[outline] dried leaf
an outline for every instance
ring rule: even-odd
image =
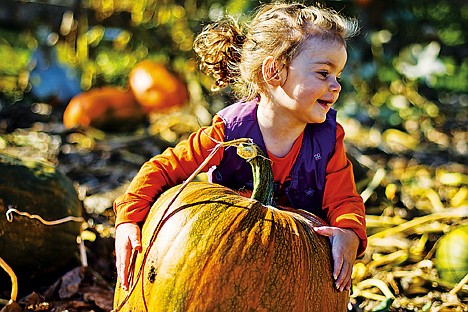
[[[78,292],[81,283],[84,277],[84,268],[78,267],[66,273],[61,279],[61,283],[60,287],[58,291],[59,296],[61,299],[65,299],[70,298]]]
[[[113,306],[113,297],[114,295],[113,290],[105,289],[101,287],[94,286],[90,286],[82,289],[84,299],[88,302],[93,302],[97,306],[102,309],[108,311],[112,310]]]
[[[19,304],[15,301],[11,301],[0,310],[0,312],[22,312],[23,310]]]

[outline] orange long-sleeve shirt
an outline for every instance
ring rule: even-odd
[[[224,123],[220,117],[215,115],[211,126],[202,128],[198,131],[190,135],[188,139],[179,143],[176,147],[166,149],[163,153],[152,158],[144,164],[129,186],[126,192],[114,201],[114,210],[116,214],[116,225],[127,222],[140,222],[144,220],[152,205],[159,195],[167,189],[182,182],[192,174],[208,156],[218,142],[224,141]],[[361,240],[358,252],[358,256],[363,253],[367,245],[367,239],[365,227],[365,211],[363,201],[356,191],[351,163],[346,156],[344,144],[344,131],[341,125],[337,124],[335,152],[327,164],[325,186],[323,200],[323,209],[327,217],[326,221],[332,226],[353,229]],[[269,153],[269,157],[272,161],[272,166],[275,182],[283,183],[294,163],[301,147],[302,137],[301,135],[294,144],[291,150],[285,157],[279,158]],[[204,172],[220,163],[223,157],[223,149],[219,150],[203,169]]]

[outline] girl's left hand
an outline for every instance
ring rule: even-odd
[[[333,262],[333,276],[335,280],[335,286],[340,291],[349,290],[351,286],[351,278],[354,262],[355,262],[360,240],[353,230],[329,226],[322,226],[320,227],[313,227],[314,231],[321,235],[328,236],[331,243]]]

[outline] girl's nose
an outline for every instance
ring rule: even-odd
[[[339,83],[337,78],[333,78],[335,79],[332,79],[332,81],[330,85],[330,91],[336,92],[340,92],[341,90],[341,84]]]

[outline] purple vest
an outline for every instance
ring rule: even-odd
[[[275,189],[275,197],[286,195],[291,207],[309,211],[323,218],[322,201],[325,183],[326,166],[334,151],[336,139],[336,110],[330,109],[325,122],[318,124],[308,124],[305,129],[302,145],[297,159],[293,166],[289,175],[281,190]],[[217,113],[225,122],[225,141],[241,138],[251,138],[266,153],[266,149],[256,117],[257,107],[257,100],[245,103],[241,102],[229,106]],[[209,171],[208,176],[210,181],[221,184],[234,189],[252,189],[253,185],[252,171],[250,165],[244,160],[238,156],[234,147],[225,149],[223,159],[217,167]]]

